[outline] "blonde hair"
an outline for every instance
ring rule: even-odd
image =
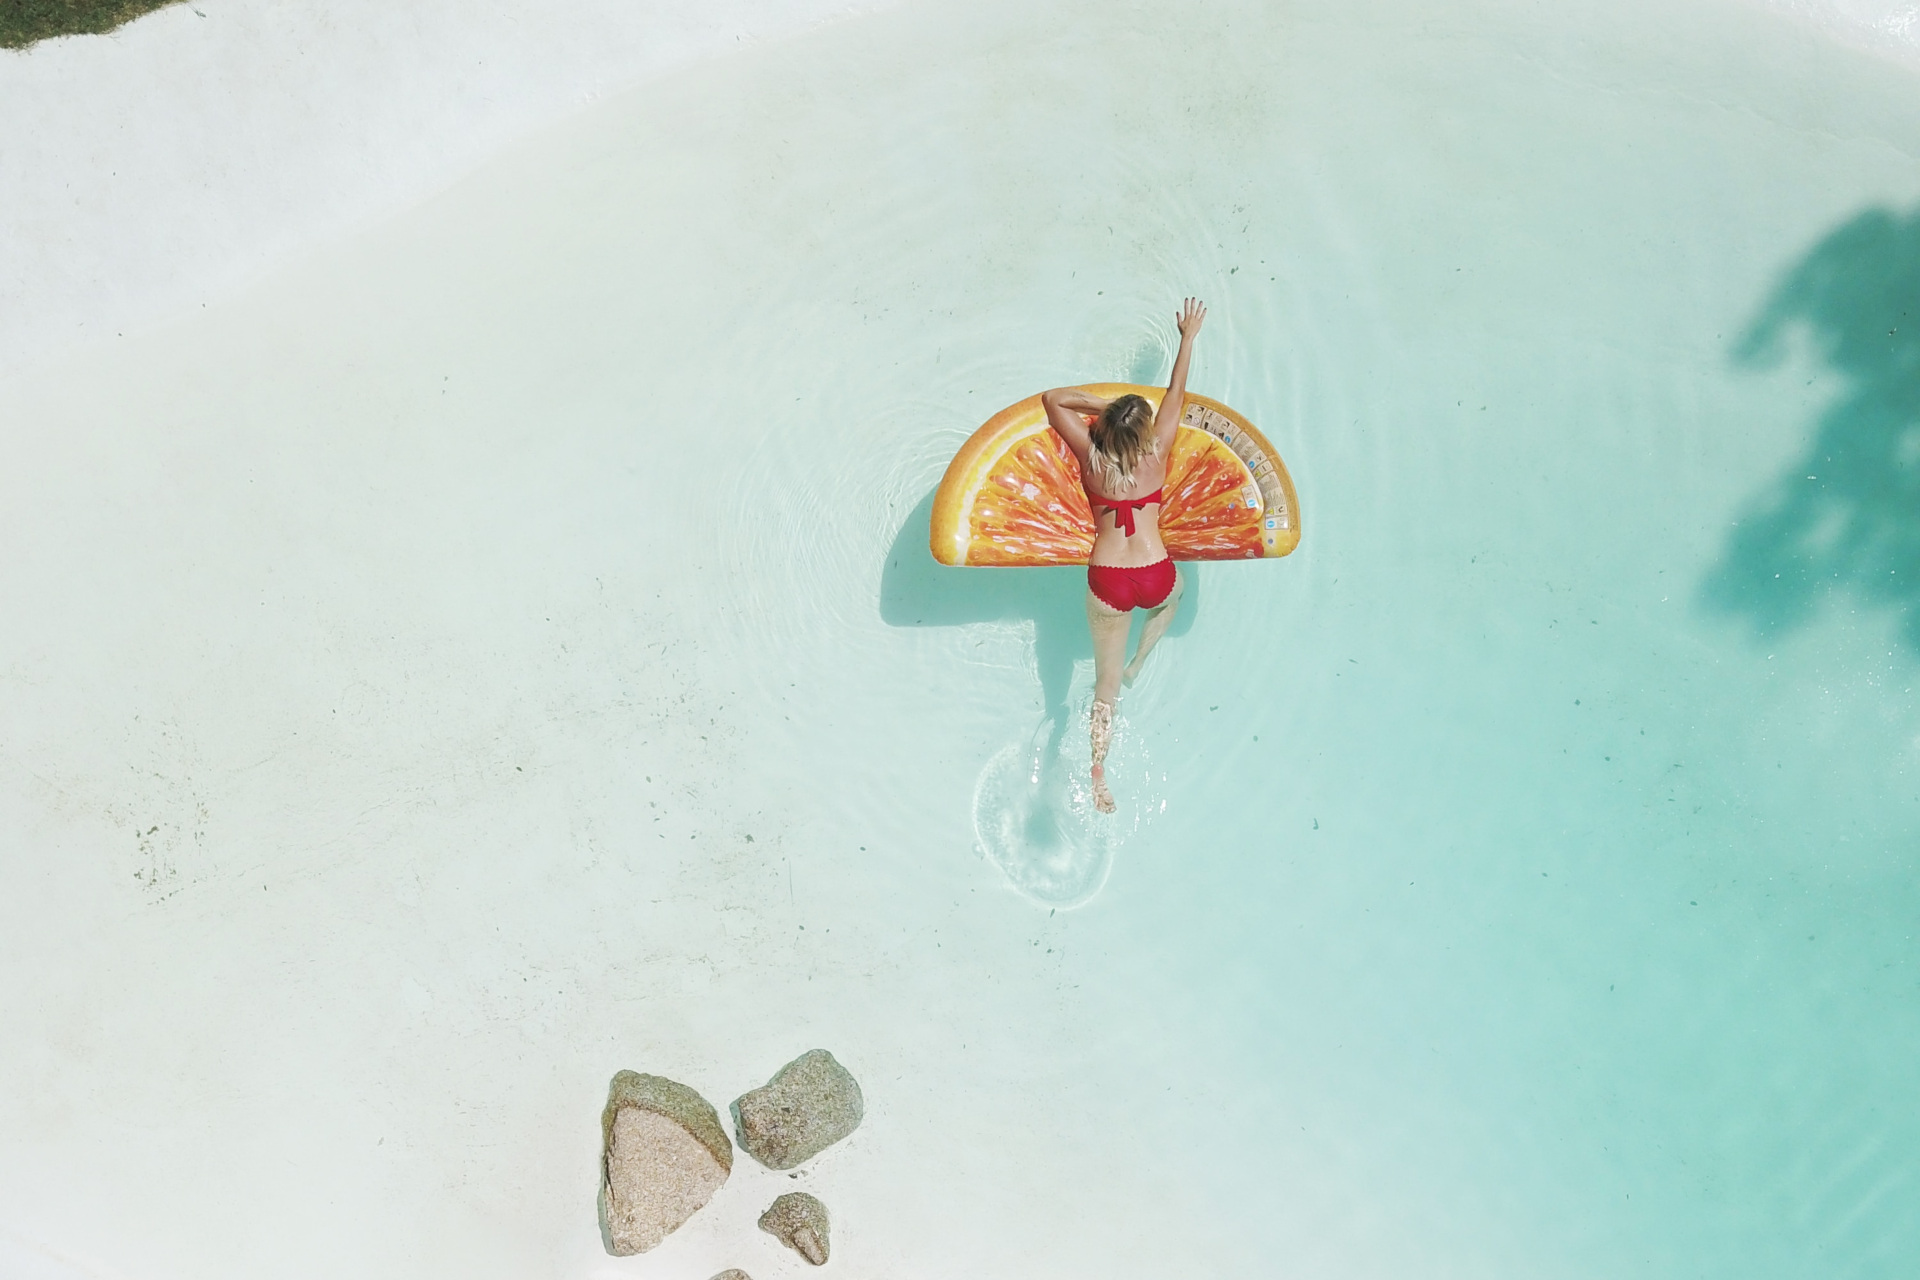
[[[1152,456],[1155,448],[1153,408],[1146,399],[1136,394],[1125,394],[1112,401],[1092,425],[1090,432],[1092,445],[1090,460],[1094,470],[1101,478],[1103,488],[1118,489],[1133,485],[1135,469],[1141,460]]]

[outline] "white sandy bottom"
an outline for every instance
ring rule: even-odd
[[[1912,1171],[1910,943],[1914,655],[1882,597],[1845,587],[1764,643],[1701,595],[1746,520],[1854,387],[1818,341],[1769,370],[1729,354],[1777,281],[1838,225],[1920,197],[1901,79],[1712,12],[1659,26],[1652,4],[1568,15],[1488,1],[1433,21],[1404,7],[1217,5],[1114,22],[1105,6],[892,14],[720,64],[594,110],[406,217],[163,331],[103,342],[0,387],[13,462],[0,480],[1,597],[0,745],[0,1239],[108,1278],[807,1275],[754,1221],[781,1190],[809,1189],[834,1213],[834,1273],[853,1277],[1618,1276],[1867,1274],[1920,1248],[1896,1192]],[[968,429],[1039,386],[1164,374],[1171,305],[1196,291],[1213,307],[1194,382],[1260,422],[1299,480],[1306,541],[1283,563],[1200,567],[1191,620],[1124,700],[1114,823],[1086,814],[1082,586],[926,568],[916,514]],[[741,1163],[710,1205],[646,1256],[607,1258],[595,1224],[600,1108],[618,1068],[666,1074],[721,1104],[816,1045],[853,1070],[869,1103],[863,1126],[795,1179]],[[1209,69],[1156,96],[1167,66]]]

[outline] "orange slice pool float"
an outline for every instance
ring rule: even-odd
[[[1086,563],[1096,530],[1075,457],[1050,426],[1037,393],[997,414],[970,436],[949,466],[935,497],[930,532],[932,554],[939,563],[954,566],[1030,566]],[[1189,393],[1168,463],[1158,529],[1174,560],[1233,560],[1285,556],[1299,543],[1298,499],[1289,474],[1274,447],[1237,412],[1210,398]],[[1125,384],[1093,384],[1082,389],[1108,400],[1127,393],[1140,394],[1158,410],[1165,389]]]

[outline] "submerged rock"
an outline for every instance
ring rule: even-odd
[[[825,1204],[805,1192],[790,1192],[778,1197],[759,1220],[758,1225],[799,1253],[810,1263],[817,1266],[827,1262],[829,1255],[829,1217]]]
[[[711,1280],[751,1280],[750,1276],[741,1269],[729,1269],[712,1277]]]
[[[622,1256],[650,1250],[708,1202],[730,1174],[733,1148],[714,1108],[693,1089],[662,1077],[622,1070],[613,1079],[603,1117],[603,1171],[601,1209],[606,1245],[611,1254]]]
[[[732,1108],[740,1146],[762,1164],[775,1170],[791,1169],[853,1132],[863,1117],[864,1102],[860,1087],[848,1071],[826,1050],[812,1050],[781,1068],[766,1085],[737,1098]]]

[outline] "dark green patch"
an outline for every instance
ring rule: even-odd
[[[62,35],[103,33],[176,0],[0,0],[0,48],[21,48],[41,40]]]

